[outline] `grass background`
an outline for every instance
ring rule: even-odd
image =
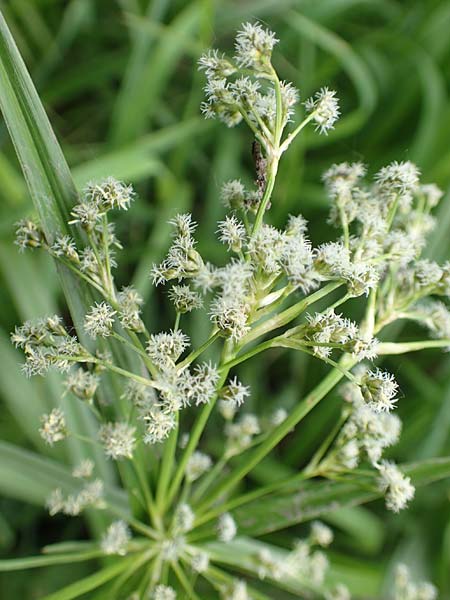
[[[280,225],[289,213],[303,213],[310,223],[315,244],[335,234],[326,224],[327,202],[320,184],[320,173],[335,161],[364,160],[373,171],[393,159],[416,161],[426,182],[436,181],[447,192],[450,182],[450,105],[448,96],[450,76],[450,2],[446,0],[259,0],[255,1],[13,0],[0,2],[1,8],[32,76],[69,163],[78,186],[110,174],[135,184],[139,200],[118,222],[118,232],[124,244],[118,278],[123,284],[131,280],[148,301],[146,319],[152,329],[164,329],[173,317],[152,288],[148,274],[151,264],[159,261],[167,246],[167,220],[177,211],[192,210],[199,223],[199,246],[212,261],[223,259],[213,234],[223,211],[217,196],[222,181],[232,177],[252,181],[251,137],[244,127],[228,130],[221,124],[204,121],[199,114],[203,79],[194,66],[199,55],[207,47],[231,48],[234,33],[242,21],[259,19],[273,29],[281,40],[274,59],[281,76],[294,82],[304,99],[324,84],[337,90],[344,115],[333,133],[324,138],[311,131],[297,140],[281,163],[270,219]],[[43,447],[36,432],[39,414],[60,402],[61,385],[58,379],[26,381],[19,372],[20,356],[9,346],[8,334],[18,321],[62,309],[63,304],[53,266],[39,253],[19,255],[12,243],[13,223],[33,210],[7,131],[0,122],[0,400],[0,436],[6,443],[41,451],[71,464],[81,449],[51,450]],[[427,577],[439,586],[442,598],[450,598],[450,510],[448,481],[419,491],[411,509],[397,517],[387,514],[380,503],[328,517],[338,531],[331,558],[359,598],[387,598],[393,563],[407,560],[417,576]],[[404,397],[398,412],[405,423],[401,441],[394,451],[395,458],[403,461],[450,454],[450,363],[448,355],[432,351],[390,361],[386,366],[398,377]],[[86,525],[79,519],[48,518],[40,504],[40,497],[23,472],[13,472],[5,462],[0,468],[0,553],[5,556],[35,555],[43,544],[87,535]],[[252,407],[260,413],[279,405],[289,409],[324,371],[320,364],[303,356],[271,354],[242,368],[241,378],[252,387]],[[270,460],[252,474],[257,481],[269,481],[283,469],[299,467],[330,428],[338,412],[339,400],[333,396],[311,414]],[[88,564],[0,576],[0,598],[35,599],[89,571]],[[428,254],[439,261],[450,258],[450,197],[438,209],[438,224]],[[206,323],[197,319],[189,324],[194,338],[203,339]],[[282,544],[303,530],[297,528],[271,538]]]

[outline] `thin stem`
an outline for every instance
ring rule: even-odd
[[[249,359],[263,351],[277,346],[276,342],[278,338],[273,338],[269,340],[258,345],[244,354],[233,359],[224,364],[221,368],[225,370],[229,370],[233,367]]]
[[[189,600],[200,600],[200,597],[196,594],[191,585],[184,571],[180,565],[175,561],[171,562],[171,566],[175,574],[185,591]]]
[[[112,331],[111,336],[113,337],[126,346],[131,349],[138,354],[145,360],[149,357],[148,356],[145,351],[144,351],[131,342],[121,335],[114,331]]]
[[[142,470],[142,466],[139,460],[132,463],[143,491],[147,510],[152,523],[154,523],[160,530],[161,526],[161,523],[157,516],[153,499],[150,487],[147,479],[144,472]]]
[[[296,426],[328,393],[343,377],[341,370],[336,368],[331,371],[293,410],[285,420],[280,425],[275,428],[262,444],[255,449],[245,463],[240,464],[233,472],[222,480],[216,488],[212,490],[208,498],[199,506],[199,510],[204,510],[232,488],[256,466],[281,440],[293,430]],[[344,355],[340,362],[340,368],[350,369],[357,361],[348,355]]]
[[[111,513],[128,523],[131,527],[148,538],[155,540],[157,540],[159,537],[158,533],[152,528],[146,525],[140,521],[132,517],[127,513],[108,504],[107,503],[106,510]]]
[[[178,490],[184,475],[187,464],[190,458],[197,447],[199,441],[211,413],[214,407],[217,395],[208,402],[210,403],[205,404],[198,416],[190,433],[189,440],[177,468],[167,495],[166,502],[168,506],[173,500]],[[216,389],[220,390],[224,383],[228,374],[228,369],[225,369],[222,373]]]
[[[156,554],[156,550],[153,548],[145,552],[144,552],[138,557],[136,557],[135,561],[131,565],[116,581],[111,591],[111,597],[120,600],[120,597],[118,597],[119,592],[122,587],[127,581],[135,573]]]
[[[156,504],[159,515],[163,515],[165,510],[170,504],[167,500],[167,492],[169,485],[170,478],[172,474],[175,458],[176,449],[178,437],[179,421],[179,416],[176,412],[176,424],[165,443],[164,448],[161,466],[158,479],[158,484],[156,496]]]
[[[112,278],[110,258],[108,240],[109,236],[108,229],[108,222],[106,214],[102,218],[102,238],[104,246],[105,254],[105,272],[107,283],[107,288],[110,294],[114,299],[115,295],[115,292]]]
[[[229,458],[225,455],[220,458],[206,476],[202,478],[191,497],[191,503],[193,504],[201,499],[201,498],[207,490],[210,485],[220,474],[223,469],[227,463]]]
[[[288,338],[281,337],[277,339],[277,345],[302,351],[314,357],[318,358],[336,369],[339,369],[344,376],[349,379],[352,383],[356,383],[357,381],[353,374],[331,358],[323,356],[318,357],[313,351],[309,350],[309,347],[333,347],[338,348],[342,346],[339,344],[323,343],[310,341],[312,342],[300,340],[292,340]]]
[[[341,281],[333,281],[323,287],[280,313],[264,321],[259,325],[253,328],[247,335],[243,337],[240,343],[241,347],[257,338],[285,325],[292,321],[307,309],[311,305],[332,292],[344,283]]]
[[[176,365],[178,370],[180,370],[184,368],[190,364],[208,348],[221,334],[220,330],[215,330],[210,336],[198,349],[192,352],[182,361]]]
[[[292,142],[305,126],[314,118],[316,113],[312,112],[300,123],[294,131],[290,133],[280,147],[280,154],[284,153]]]
[[[65,266],[74,272],[78,276],[101,293],[102,296],[105,296],[105,290],[97,283],[92,279],[86,275],[79,269],[73,265],[70,261],[63,259],[65,258],[54,256],[56,255],[52,254],[53,257],[61,262]]]
[[[175,323],[174,321],[174,326],[173,330],[176,332],[179,328],[181,316],[181,314],[180,312],[176,312]]]
[[[255,237],[261,227],[266,209],[271,197],[275,182],[278,165],[278,159],[273,158],[269,165],[268,172],[268,176],[263,196],[260,201],[255,219],[253,226],[251,237]]]
[[[410,342],[396,343],[380,343],[377,348],[377,354],[382,355],[394,355],[417,351],[430,348],[443,348],[450,347],[450,339],[441,339],[437,340],[427,340]]]
[[[195,528],[211,520],[216,518],[221,514],[232,510],[245,504],[274,492],[280,491],[297,483],[313,478],[315,475],[312,471],[308,473],[302,472],[282,480],[277,480],[270,484],[256,489],[231,499],[210,511],[199,515],[195,520]],[[195,538],[195,533],[189,537],[190,540]]]
[[[282,99],[281,86],[280,81],[276,72],[272,66],[272,72],[275,89],[276,108],[275,131],[275,146],[279,147],[281,139],[283,122],[283,104]]]
[[[316,472],[316,468],[332,444],[339,432],[342,426],[347,419],[349,414],[342,413],[339,419],[329,434],[322,443],[317,450],[306,467],[304,471],[305,473]]]
[[[344,244],[346,249],[348,250],[349,248],[349,241],[350,243],[349,234],[349,228],[347,218],[345,212],[343,208],[339,202],[339,213],[342,227],[344,236]]]

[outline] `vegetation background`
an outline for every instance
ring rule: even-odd
[[[392,160],[411,160],[419,164],[425,182],[434,181],[446,191],[450,185],[450,0],[2,0],[0,4],[79,185],[110,175],[134,183],[139,197],[132,210],[119,217],[118,232],[124,243],[118,279],[124,283],[131,281],[151,304],[145,317],[152,329],[162,330],[172,321],[150,283],[149,267],[160,260],[167,246],[167,220],[177,211],[192,211],[198,221],[201,251],[220,262],[221,254],[213,235],[223,211],[218,196],[221,183],[229,177],[252,181],[251,137],[245,127],[229,130],[219,123],[203,121],[199,112],[204,77],[196,71],[196,59],[209,45],[229,49],[233,34],[243,21],[259,19],[276,32],[282,43],[274,58],[281,75],[294,82],[304,99],[324,84],[336,89],[341,100],[343,117],[328,138],[309,131],[298,139],[282,162],[270,215],[274,224],[283,222],[288,213],[302,213],[310,222],[313,241],[319,242],[334,234],[326,223],[327,202],[320,184],[320,173],[336,161],[363,160],[373,171]],[[37,253],[19,255],[13,244],[14,223],[33,210],[6,128],[0,123],[0,439],[0,556],[35,555],[45,543],[87,536],[86,524],[80,519],[50,518],[41,506],[49,485],[46,476],[21,448],[43,451],[50,457],[69,460],[62,450],[43,447],[37,432],[39,414],[60,402],[61,384],[57,377],[27,381],[19,371],[20,356],[9,343],[9,333],[18,321],[54,312],[63,301],[50,259]],[[385,511],[382,502],[329,514],[326,520],[336,528],[337,540],[331,559],[358,598],[387,598],[393,563],[403,560],[412,566],[416,576],[430,579],[440,588],[442,598],[450,598],[450,489],[448,481],[420,490],[410,509],[396,516]],[[398,409],[405,426],[394,456],[399,462],[450,454],[450,357],[435,350],[388,362],[405,396]],[[252,387],[252,409],[261,412],[276,404],[289,409],[324,372],[324,366],[303,354],[262,355],[243,369],[242,379]],[[301,464],[336,419],[339,399],[331,397],[311,414],[283,446],[283,463],[274,456],[252,474],[264,483]],[[86,573],[93,565],[79,564],[0,576],[1,599],[36,599]],[[429,255],[440,261],[450,258],[450,197],[441,201]],[[192,337],[203,339],[206,323],[191,321]],[[83,452],[75,441],[68,450],[72,458]],[[298,533],[292,531],[276,534],[278,539]]]

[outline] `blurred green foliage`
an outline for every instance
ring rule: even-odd
[[[168,242],[167,220],[177,211],[192,210],[199,223],[200,249],[213,260],[221,260],[212,234],[223,211],[217,196],[221,182],[229,178],[252,179],[251,139],[246,129],[227,130],[223,125],[202,120],[199,111],[204,77],[195,70],[198,55],[211,44],[226,48],[241,21],[259,19],[276,32],[281,41],[278,71],[300,89],[303,100],[324,84],[338,90],[344,116],[328,138],[310,131],[298,139],[281,164],[270,219],[279,224],[290,213],[302,213],[310,222],[313,241],[321,241],[334,234],[326,223],[327,202],[320,184],[320,173],[333,162],[362,159],[372,171],[391,160],[413,160],[419,165],[425,182],[434,181],[447,190],[450,184],[450,101],[450,0],[115,0],[1,0],[0,6],[30,71],[79,186],[110,174],[135,184],[139,201],[118,223],[118,233],[124,243],[119,281],[132,281],[150,303],[146,318],[151,329],[163,329],[173,316],[164,313],[160,297],[153,291],[148,274],[151,264],[160,260]],[[54,312],[61,298],[53,267],[43,255],[19,255],[12,245],[13,223],[33,210],[5,125],[0,124],[0,355],[1,439],[69,461],[84,451],[77,447],[69,448],[69,456],[43,446],[37,435],[38,415],[60,401],[61,385],[57,378],[28,381],[19,372],[20,357],[9,344],[8,333],[19,320]],[[450,598],[450,524],[449,483],[419,490],[411,509],[398,517],[386,514],[381,504],[330,513],[328,520],[338,531],[332,567],[360,598],[385,598],[394,562],[402,559],[413,566],[416,575],[427,577],[439,586],[442,598]],[[399,409],[405,428],[395,458],[406,461],[450,454],[450,362],[447,355],[429,351],[387,365],[399,381],[405,397]],[[66,538],[84,538],[87,526],[81,520],[49,519],[40,505],[41,493],[33,492],[23,455],[11,457],[8,445],[0,469],[0,552],[5,556],[36,554],[42,545]],[[288,409],[324,374],[323,366],[306,356],[273,352],[242,368],[242,377],[252,388],[252,408],[264,413],[274,403]],[[315,409],[278,452],[251,474],[263,483],[297,468],[326,434],[338,414],[339,399],[332,397]],[[89,565],[71,565],[0,577],[0,598],[36,598],[89,572]],[[450,258],[450,200],[442,201],[430,252],[437,261]],[[204,339],[206,323],[193,321],[190,332],[195,339]],[[285,532],[271,537],[283,545]]]

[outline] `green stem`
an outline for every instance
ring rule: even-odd
[[[202,478],[191,497],[191,503],[194,504],[202,497],[207,490],[210,485],[221,473],[228,461],[228,456],[227,458],[225,455],[220,458],[206,476]]]
[[[258,345],[252,349],[241,355],[229,361],[222,366],[222,369],[226,369],[229,370],[233,367],[249,359],[263,351],[271,348],[276,347],[276,342],[278,338],[271,338],[271,339]]]
[[[380,355],[390,355],[401,354],[410,352],[419,351],[424,349],[450,347],[450,339],[441,339],[437,340],[428,340],[399,343],[380,343],[377,348],[377,353]]]
[[[217,517],[224,512],[227,512],[245,504],[274,492],[281,491],[285,488],[314,477],[314,472],[305,473],[303,470],[302,472],[282,480],[277,480],[270,484],[256,489],[231,499],[222,504],[216,508],[197,517],[195,523],[195,528]],[[189,537],[190,541],[195,539],[195,532],[194,535]]]
[[[314,473],[317,466],[325,455],[331,445],[339,432],[342,426],[347,419],[349,414],[342,413],[339,419],[329,434],[325,439],[318,449],[314,454],[312,458],[306,467],[304,472],[308,474],[310,472]]]
[[[112,278],[110,258],[108,240],[109,235],[108,232],[108,222],[106,214],[102,218],[102,235],[103,243],[105,251],[105,271],[107,287],[110,295],[114,298],[115,296],[115,292]]]
[[[171,562],[171,566],[175,574],[185,591],[189,600],[200,600],[200,598],[194,591],[184,571],[181,567],[176,561]]]
[[[284,153],[295,138],[301,131],[310,121],[314,119],[316,113],[312,112],[302,121],[292,133],[288,135],[284,142],[282,144],[280,148],[280,154]]]
[[[172,502],[178,490],[184,475],[187,464],[194,451],[196,450],[199,441],[210,415],[214,407],[217,396],[216,396],[209,401],[209,403],[205,404],[198,416],[190,433],[188,442],[177,468],[167,495],[166,501],[168,506]],[[228,369],[225,369],[222,373],[216,389],[220,390],[224,383],[228,374]]]
[[[312,304],[324,297],[342,285],[343,281],[333,281],[323,287],[280,313],[266,320],[262,323],[251,330],[240,342],[241,347],[257,338],[285,325],[292,321],[308,308]]]
[[[152,523],[156,525],[158,529],[161,529],[161,523],[156,511],[150,487],[148,481],[148,479],[142,469],[141,461],[135,460],[137,461],[133,461],[133,466],[135,470],[143,492],[145,500],[147,510]]]
[[[279,426],[275,428],[264,442],[252,452],[247,461],[242,463],[229,475],[223,479],[215,489],[210,494],[208,498],[199,506],[199,510],[204,510],[220,497],[231,489],[253,469],[281,440],[293,430],[296,426],[329,392],[343,377],[343,373],[338,369],[333,369],[294,409],[286,419]],[[349,369],[358,361],[344,354],[340,362],[341,368]]]
[[[208,348],[221,334],[220,329],[211,334],[209,338],[196,350],[192,352],[182,361],[176,365],[178,370],[180,370],[184,368],[190,364]]]
[[[179,414],[176,412],[176,424],[165,443],[164,448],[160,472],[159,473],[156,497],[156,503],[158,514],[162,516],[170,504],[167,500],[167,492],[174,465],[178,437],[179,421]]]
[[[259,204],[257,212],[253,226],[251,237],[255,237],[261,227],[266,209],[271,197],[275,182],[278,165],[278,159],[272,158],[271,162],[268,169],[268,176],[263,196]]]

